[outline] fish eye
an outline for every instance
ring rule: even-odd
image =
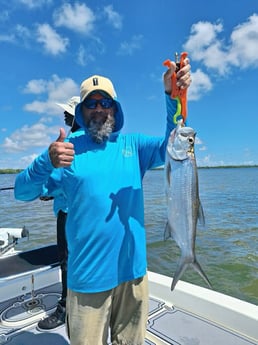
[[[194,138],[193,137],[189,137],[188,140],[189,143],[192,144],[194,143]]]

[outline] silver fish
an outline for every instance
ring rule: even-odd
[[[173,237],[181,251],[181,256],[174,275],[171,287],[172,291],[188,266],[192,266],[202,277],[211,289],[210,282],[197,260],[195,252],[195,244],[197,225],[198,219],[203,226],[205,223],[203,209],[199,197],[198,177],[197,168],[194,150],[195,137],[196,133],[192,128],[184,126],[181,120],[175,129],[171,132],[167,147],[165,168],[166,176],[166,189],[168,216],[168,220],[164,235],[166,239]]]

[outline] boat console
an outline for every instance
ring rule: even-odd
[[[28,230],[25,226],[21,228],[0,228],[0,258],[7,255],[13,254],[15,251],[14,249],[20,239],[29,238],[29,232]]]

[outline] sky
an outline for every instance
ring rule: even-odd
[[[219,0],[208,2],[204,0],[186,0],[182,2],[170,0],[112,0],[65,1],[59,0],[0,0],[0,59],[1,63],[0,106],[1,119],[0,130],[0,169],[15,168],[25,168],[58,137],[60,127],[64,127],[63,111],[55,103],[66,102],[71,96],[79,95],[80,83],[95,73],[112,79],[125,116],[124,133],[140,132],[150,135],[164,135],[166,111],[162,76],[165,71],[163,61],[169,58],[174,61],[174,53],[186,51],[190,59],[192,83],[188,91],[188,125],[194,128],[197,133],[195,149],[198,166],[237,165],[258,165],[258,0]]]

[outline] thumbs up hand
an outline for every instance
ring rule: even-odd
[[[60,130],[59,136],[56,141],[51,144],[48,149],[50,158],[52,163],[55,168],[63,167],[67,167],[71,166],[71,164],[74,158],[74,146],[73,144],[68,142],[64,142],[66,135],[65,131],[62,127]]]

